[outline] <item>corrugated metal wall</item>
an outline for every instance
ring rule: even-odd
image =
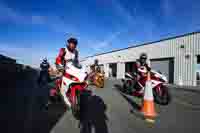
[[[196,65],[196,55],[200,55],[200,33],[195,33],[189,35],[162,41],[157,42],[146,45],[131,48],[118,51],[110,53],[100,55],[88,58],[82,63],[85,64],[92,64],[96,58],[97,59],[98,59],[100,64],[118,63],[122,62],[126,62],[135,61],[139,56],[142,52],[146,52],[149,56],[150,59],[170,58],[174,58],[174,82],[178,84],[181,80],[186,85],[195,85],[196,75],[195,69]],[[186,55],[189,55],[189,58],[186,58]],[[185,46],[183,47],[185,48],[181,48],[181,45]],[[119,74],[117,75],[121,75],[123,74]],[[125,70],[120,70],[123,71]],[[117,77],[120,78],[122,77]]]

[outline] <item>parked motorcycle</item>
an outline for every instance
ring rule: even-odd
[[[66,93],[66,95],[69,100],[71,104],[72,113],[76,119],[79,119],[80,115],[80,96],[82,93],[87,91],[88,93],[88,90],[86,90],[88,86],[87,79],[88,76],[85,70],[82,66],[76,64],[71,61],[67,63],[66,66],[62,80],[57,80],[56,85],[57,86],[56,91],[51,90],[51,92],[53,92],[55,93],[54,96],[58,96],[60,91],[60,88],[64,89]]]
[[[123,87],[123,91],[137,97],[143,97],[144,93],[144,90],[145,84],[147,80],[147,72],[148,72],[145,67],[140,67],[139,69],[138,67],[138,72],[142,74],[143,75],[138,81],[137,79],[137,75],[136,73],[130,74],[132,73],[125,73],[125,79],[122,79]],[[154,99],[157,104],[164,105],[168,105],[171,99],[171,96],[168,89],[164,84],[168,82],[166,76],[165,76],[160,72],[156,72],[155,70],[151,70],[150,74],[151,78]]]
[[[105,81],[104,73],[98,72],[92,72],[89,74],[89,78],[87,79],[89,79],[89,83],[90,85],[94,85],[99,88],[103,88],[104,86],[104,79]]]
[[[96,73],[94,79],[94,84],[99,88],[103,88],[104,86],[104,74],[100,73]]]

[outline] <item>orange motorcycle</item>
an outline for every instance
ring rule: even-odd
[[[94,85],[98,87],[99,88],[103,88],[104,86],[104,74],[102,73],[97,72],[94,77]]]

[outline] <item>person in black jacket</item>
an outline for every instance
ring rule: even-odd
[[[48,70],[50,66],[46,58],[44,58],[42,63],[40,64],[40,68],[43,70]]]
[[[50,77],[49,76],[48,69],[49,71],[50,66],[46,58],[44,58],[42,63],[40,65],[41,70],[40,73],[38,81],[39,85],[44,85],[48,83],[46,82],[48,82]]]
[[[41,110],[44,106],[44,104],[47,110],[49,104],[48,101],[49,93],[48,82],[52,81],[51,80],[49,74],[49,70],[50,66],[46,58],[44,58],[42,63],[40,65],[41,71],[40,69],[40,74],[38,80],[38,84],[40,88],[41,91],[40,91],[38,99],[40,101],[38,101],[41,106]]]

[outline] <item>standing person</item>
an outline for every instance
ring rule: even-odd
[[[98,66],[96,69],[97,74],[98,73],[101,73],[101,68]]]
[[[63,74],[65,67],[65,66],[68,61],[72,61],[78,64],[79,60],[78,59],[78,50],[76,49],[78,42],[79,41],[75,38],[69,38],[67,41],[66,48],[61,48],[59,52],[59,54],[56,59],[56,64],[55,62],[57,70],[60,72],[59,75],[60,78],[56,81],[61,83]],[[71,108],[71,105],[68,98],[66,96],[65,91],[63,87],[58,87],[60,88],[60,92],[63,97],[65,103],[68,108]]]
[[[42,63],[40,65],[41,70],[40,73],[38,81],[39,85],[42,85],[47,83],[49,79],[49,76],[48,71],[50,67],[50,66],[46,58],[44,58]]]
[[[47,60],[47,58],[44,58],[42,63],[40,65],[41,70],[40,73],[38,80],[38,82],[41,92],[40,90],[40,94],[38,98],[39,102],[40,105],[41,103],[41,110],[45,104],[46,108],[47,109],[49,104],[48,101],[48,95],[49,97],[48,93],[49,95],[48,91],[49,93],[48,82],[50,81],[49,70],[50,66]]]
[[[90,70],[89,77],[90,82],[92,82],[93,84],[95,73],[95,65],[91,65],[93,66],[90,66]]]

